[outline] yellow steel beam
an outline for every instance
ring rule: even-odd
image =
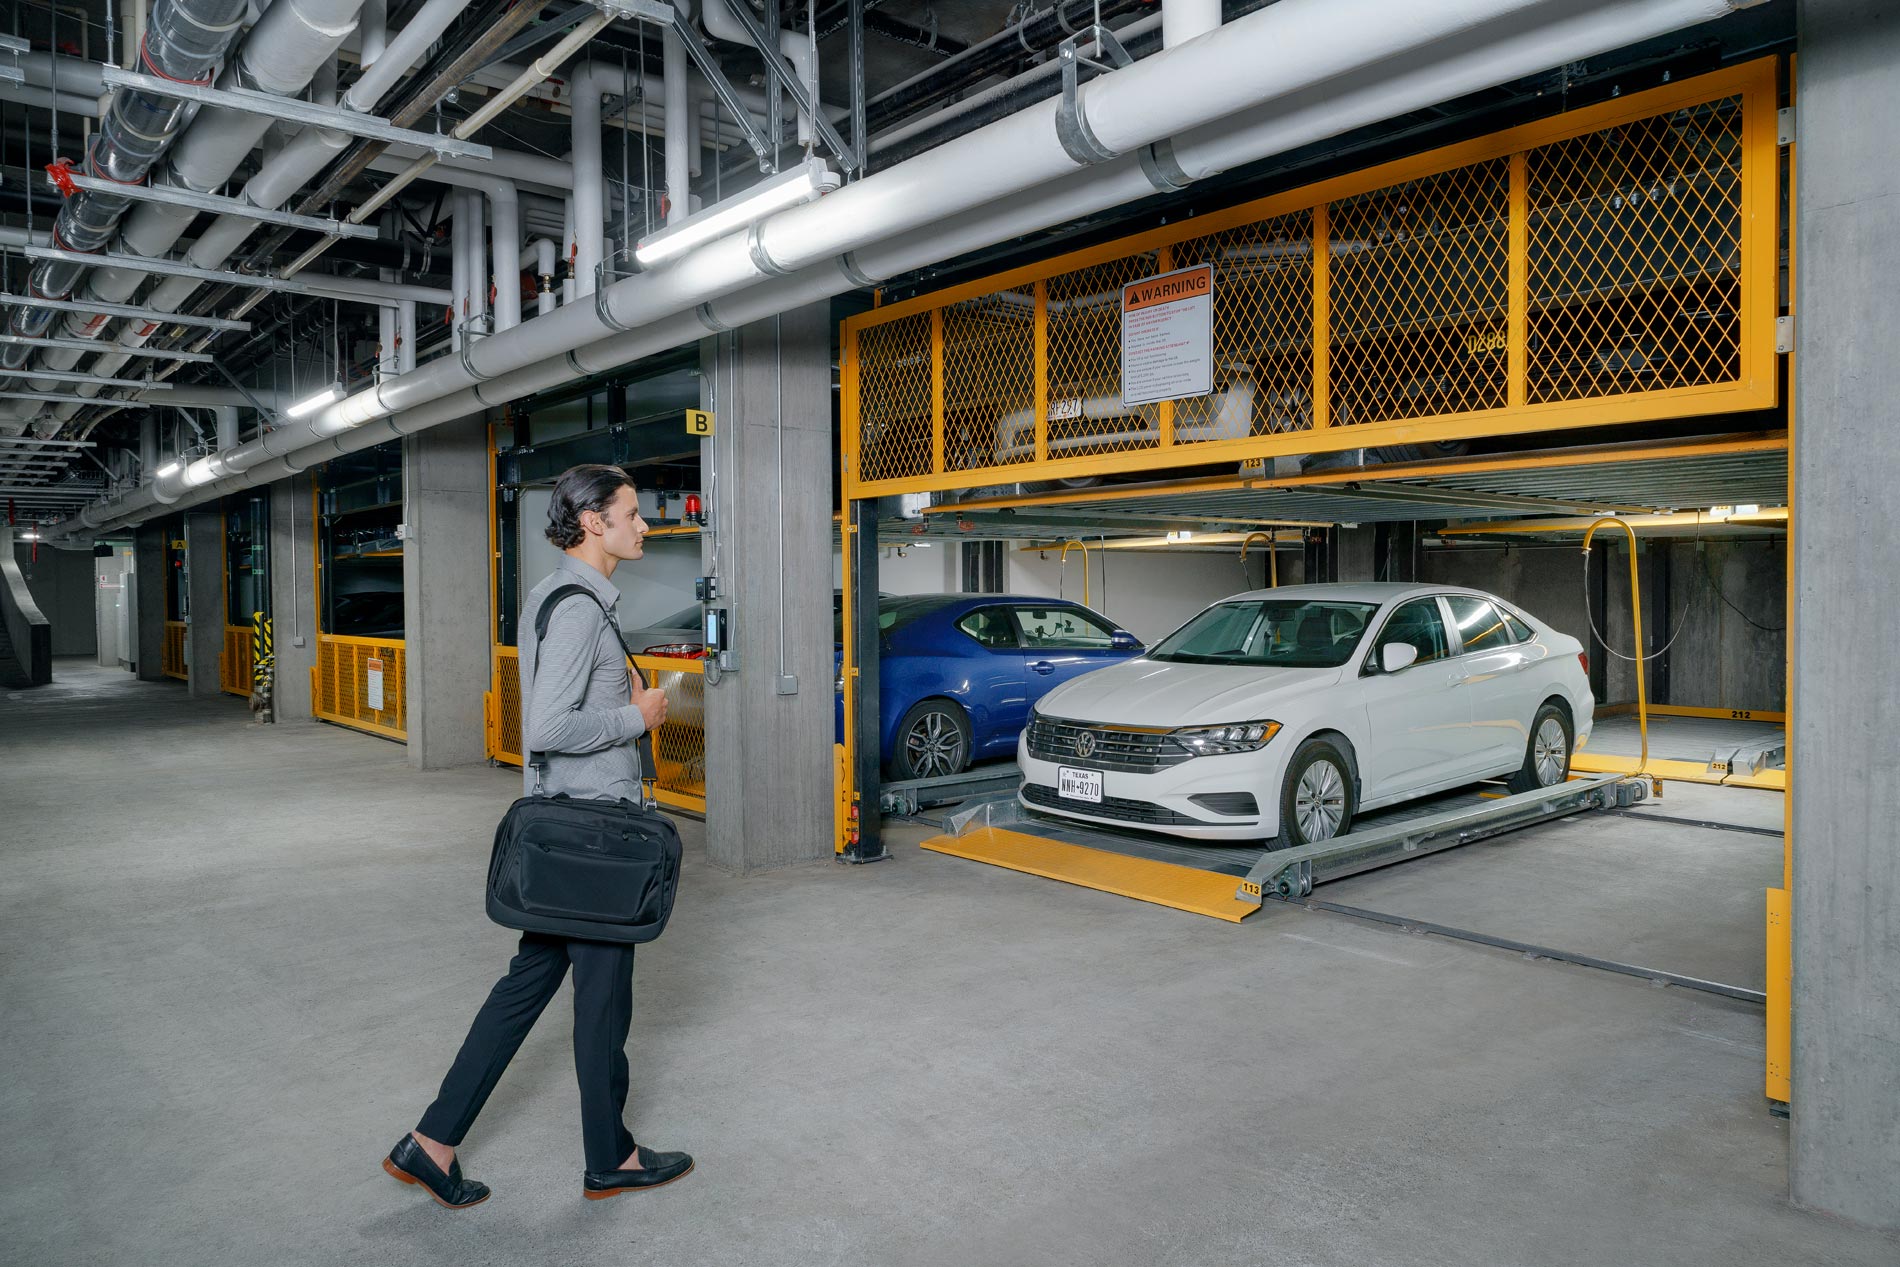
[[[1788,451],[1786,432],[1739,433],[1689,441],[1666,441],[1620,446],[1574,446],[1540,452],[1385,465],[1284,477],[1220,476],[1177,481],[1157,481],[1075,490],[965,500],[924,508],[925,515],[953,515],[975,510],[1103,504],[1168,495],[1182,495],[1334,485],[1346,482],[1365,484],[1532,470],[1557,469]]]

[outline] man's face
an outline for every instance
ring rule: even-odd
[[[639,560],[643,555],[643,542],[649,526],[639,513],[637,492],[633,487],[624,485],[617,489],[612,500],[598,514],[601,530],[601,542],[607,554],[621,561]]]

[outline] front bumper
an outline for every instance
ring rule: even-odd
[[[1215,841],[1259,841],[1278,835],[1280,757],[1272,741],[1259,752],[1195,758],[1173,767],[1149,773],[1102,770],[1104,806],[1057,797],[1058,771],[1061,767],[1096,769],[1085,761],[1057,762],[1030,756],[1026,734],[1019,740],[1017,758],[1024,780],[1017,799],[1026,809],[1077,821],[1122,828],[1134,827],[1182,838]],[[1250,793],[1257,803],[1258,813],[1242,815],[1217,814],[1191,798]]]

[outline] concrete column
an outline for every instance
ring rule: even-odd
[[[410,764],[418,769],[444,768],[484,761],[483,695],[489,681],[493,623],[487,512],[492,498],[484,417],[478,414],[407,437],[403,443],[406,726]]]
[[[221,693],[220,657],[223,649],[224,607],[223,513],[215,507],[188,511],[184,519],[188,574],[188,616],[187,645],[189,670],[188,689],[193,698],[213,698]]]
[[[269,535],[272,627],[274,646],[273,714],[276,724],[301,723],[313,721],[310,674],[316,663],[315,528],[310,477],[299,475],[270,485],[270,526]]]
[[[705,404],[717,414],[717,435],[704,443],[703,463],[712,522],[702,540],[708,570],[719,577],[721,603],[731,612],[732,668],[708,675],[706,693],[707,854],[715,863],[742,872],[833,855],[834,755],[834,638],[832,624],[832,529],[831,326],[828,305],[818,304],[780,317],[777,337],[771,320],[704,342]]]
[[[166,527],[160,523],[147,523],[136,530],[134,550],[135,609],[133,615],[134,635],[129,655],[141,680],[164,681],[163,658],[165,610],[165,553]]]
[[[1900,709],[1900,624],[1893,619],[1896,589],[1891,555],[1900,527],[1893,491],[1900,483],[1900,448],[1890,441],[1900,414],[1900,366],[1892,355],[1900,333],[1892,280],[1900,270],[1900,130],[1875,122],[1900,117],[1900,17],[1887,0],[1802,0],[1798,11],[1800,58],[1796,119],[1798,161],[1794,442],[1793,783],[1793,1003],[1791,1191],[1796,1202],[1875,1227],[1900,1226],[1900,856],[1892,846],[1892,824],[1900,819],[1900,784],[1887,771],[1893,751],[1891,720]]]

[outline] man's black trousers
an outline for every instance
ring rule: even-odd
[[[504,1071],[572,965],[574,973],[574,1058],[581,1099],[586,1170],[616,1170],[635,1148],[622,1119],[629,1088],[629,1068],[624,1049],[631,1022],[634,946],[567,939],[523,932],[517,953],[481,1008],[435,1099],[416,1128],[422,1135],[452,1147],[460,1145]]]

